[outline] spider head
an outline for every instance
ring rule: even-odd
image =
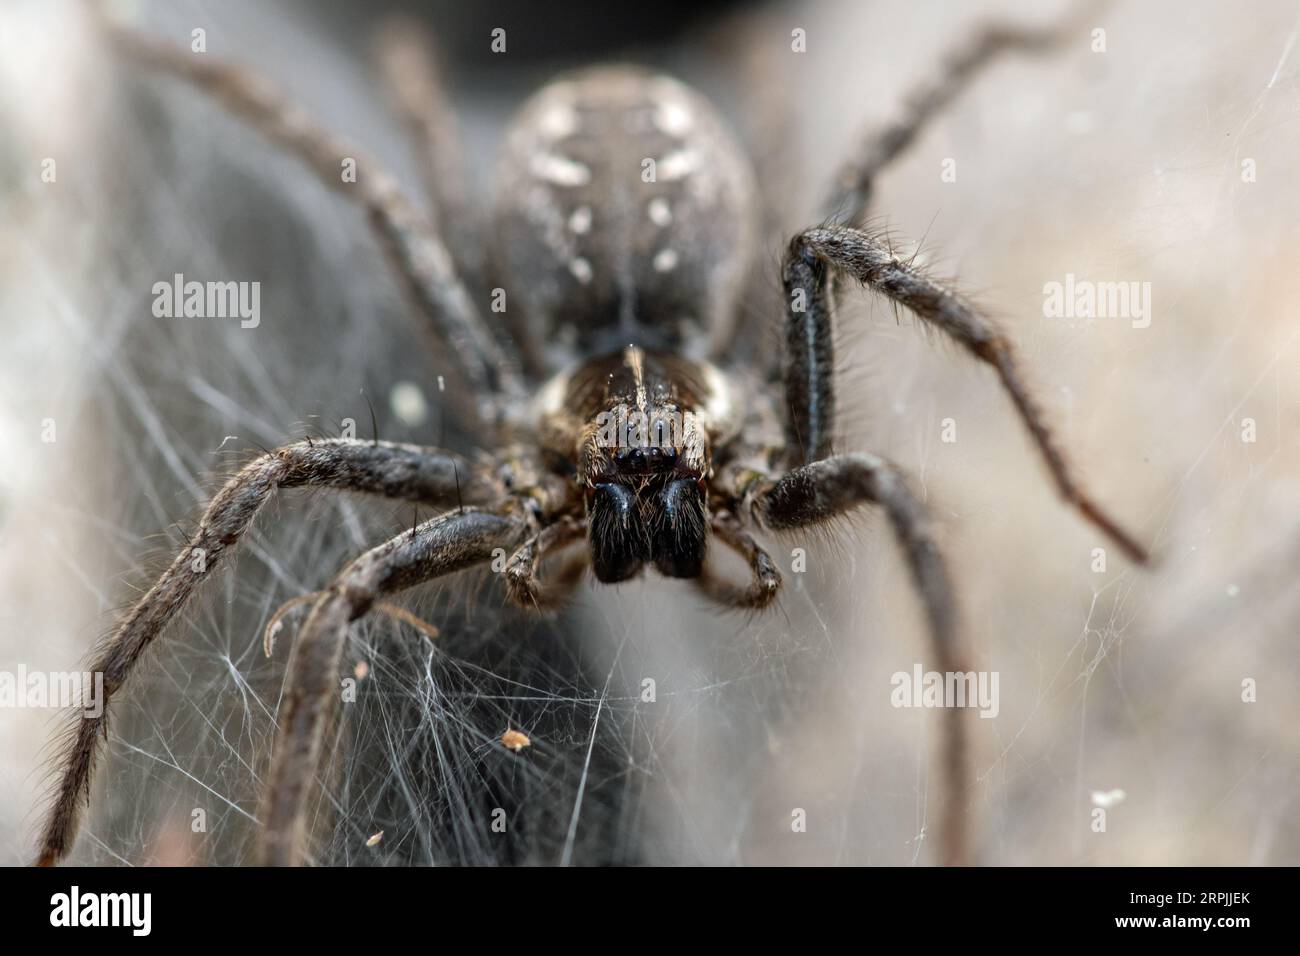
[[[590,427],[583,449],[583,473],[586,484],[585,498],[593,569],[600,582],[613,583],[633,577],[650,561],[666,576],[682,578],[698,577],[703,563],[707,530],[707,441],[695,415],[670,401],[645,404],[619,403],[600,413]]]

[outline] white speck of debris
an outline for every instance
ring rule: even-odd
[[[406,426],[416,427],[424,423],[427,417],[428,408],[423,390],[415,383],[408,381],[395,383],[390,392],[390,407],[394,415]]]

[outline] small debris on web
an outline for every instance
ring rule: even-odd
[[[365,843],[366,847],[373,847],[382,841],[384,835],[384,831],[380,830],[368,838]]]
[[[520,731],[509,729],[501,736],[501,743],[508,749],[518,753],[527,747],[531,746],[531,739],[525,734]]]

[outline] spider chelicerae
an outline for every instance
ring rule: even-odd
[[[820,525],[867,503],[881,507],[892,527],[924,607],[939,670],[963,671],[952,586],[926,510],[905,473],[872,454],[835,454],[834,297],[836,279],[854,280],[915,314],[996,371],[1064,498],[1138,563],[1146,551],[1085,493],[1032,397],[1007,336],[974,307],[914,265],[864,226],[874,179],[972,75],[1004,50],[1045,50],[1073,33],[1073,24],[1048,30],[987,27],[945,60],[934,79],[910,97],[897,121],[869,135],[834,183],[826,221],[790,239],[780,274],[785,293],[784,348],[769,361],[737,360],[736,341],[755,337],[740,324],[739,294],[753,267],[760,229],[761,192],[748,159],[710,103],[674,78],[626,65],[591,68],[556,79],[527,102],[507,133],[490,239],[483,250],[466,241],[460,215],[467,204],[447,169],[455,147],[450,112],[428,50],[413,32],[389,35],[384,59],[407,120],[431,150],[433,210],[419,211],[378,166],[332,136],[245,70],[185,52],[106,21],[105,34],[128,59],[180,77],[207,91],[364,208],[391,265],[406,283],[431,343],[455,351],[465,387],[457,391],[485,444],[474,459],[418,445],[345,439],[303,440],[260,456],[234,475],[208,505],[186,547],[125,617],[92,665],[110,698],[278,488],[308,487],[363,492],[435,508],[441,513],[352,560],[310,603],[279,717],[279,735],[262,798],[259,860],[293,865],[306,857],[308,800],[321,763],[349,626],[398,591],[499,558],[508,598],[527,609],[561,606],[589,567],[601,583],[625,582],[652,565],[661,575],[688,580],[719,606],[756,610],[769,606],[780,592],[780,571],[754,535]],[[107,714],[79,719],[62,757],[56,793],[41,837],[40,863],[57,863],[73,846]],[[959,709],[948,708],[942,756],[950,789],[940,835],[945,862],[967,860],[963,800],[965,748]],[[487,258],[509,328],[493,328],[466,286],[480,286]],[[734,550],[749,566],[748,583],[729,582],[711,567],[710,546]],[[555,571],[544,579],[538,567],[550,555]],[[350,160],[359,175],[339,175]]]

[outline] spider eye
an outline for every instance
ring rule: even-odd
[[[612,482],[597,484],[590,494],[587,511],[592,564],[597,579],[605,583],[614,583],[628,579],[639,571],[643,562],[651,557],[648,538],[641,520],[636,498],[632,491],[624,485]]]
[[[706,511],[702,493],[696,479],[680,479],[669,483],[659,495],[653,542],[655,564],[661,573],[668,577],[687,578],[698,577],[702,571],[706,542]]]

